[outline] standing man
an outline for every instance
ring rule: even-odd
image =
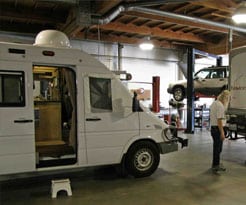
[[[213,140],[213,153],[212,170],[215,174],[219,171],[226,171],[226,170],[220,163],[220,155],[222,151],[223,143],[225,136],[224,127],[226,122],[225,115],[225,111],[227,107],[229,100],[230,96],[230,92],[228,90],[224,90],[211,105],[210,108],[210,115],[211,133]]]

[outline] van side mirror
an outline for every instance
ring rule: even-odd
[[[132,112],[139,112],[143,111],[140,106],[139,104],[139,100],[137,98],[137,93],[135,90],[134,93],[132,104]]]

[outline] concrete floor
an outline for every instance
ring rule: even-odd
[[[246,157],[246,144],[244,139],[240,139],[236,141],[226,140],[224,144],[223,159],[223,164],[227,167],[227,171],[219,175],[212,174],[210,168],[211,163],[212,143],[209,132],[205,131],[196,130],[194,135],[186,135],[189,140],[189,147],[174,153],[171,153],[161,156],[161,162],[159,168],[151,177],[136,179],[132,177],[122,178],[117,177],[115,171],[111,166],[107,167],[93,168],[87,169],[81,172],[75,172],[65,175],[52,176],[54,177],[65,177],[70,178],[73,193],[72,197],[68,197],[65,192],[59,192],[57,199],[52,199],[50,193],[50,182],[51,176],[39,177],[28,179],[20,179],[1,182],[0,191],[0,204],[3,205],[65,205],[152,205],[160,205],[164,204],[171,205],[246,205],[246,167],[245,163]],[[180,136],[185,134],[179,133]]]

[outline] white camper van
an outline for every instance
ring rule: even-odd
[[[246,140],[246,72],[245,68],[246,60],[246,46],[234,49],[230,52],[230,68],[229,83],[229,87],[231,94],[231,98],[228,109],[227,113],[228,115],[228,122],[229,130],[235,132],[235,135],[239,134],[243,135]],[[237,137],[236,135],[235,138]]]
[[[127,89],[115,75],[101,63],[89,55],[79,50],[70,48],[70,43],[66,35],[58,31],[47,30],[39,33],[33,45],[28,45],[8,43],[0,43],[0,169],[0,175],[45,171],[50,170],[60,170],[98,165],[119,164],[126,169],[128,173],[136,177],[143,177],[151,175],[158,167],[161,154],[178,150],[178,137],[167,137],[165,134],[168,126],[154,115],[143,107],[133,108],[133,98]]]

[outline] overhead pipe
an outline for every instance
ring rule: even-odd
[[[109,23],[113,20],[122,12],[126,11],[127,7],[123,6],[120,6],[108,16],[102,19],[100,19],[98,20],[98,24],[105,24]]]
[[[109,23],[117,17],[121,12],[130,11],[134,11],[143,13],[148,14],[157,15],[165,17],[173,18],[178,19],[185,20],[193,22],[200,23],[212,26],[216,26],[218,27],[236,31],[246,33],[246,29],[241,27],[234,26],[216,22],[195,17],[192,17],[179,14],[172,13],[170,12],[162,11],[151,9],[141,7],[131,6],[126,6],[122,5],[120,6],[108,16],[102,19],[100,19],[98,20],[98,24],[105,24]]]
[[[106,17],[98,20],[98,23],[101,24],[105,24],[109,23],[113,20],[122,12],[127,11],[139,6],[151,6],[158,5],[162,3],[167,3],[171,2],[174,3],[173,0],[172,1],[162,0],[154,0],[156,1],[141,2],[137,2],[131,3],[127,5],[120,5],[119,7]],[[175,0],[177,2],[186,2],[183,0]]]
[[[142,1],[132,2],[127,4],[128,7],[132,7],[147,6],[153,6],[163,4],[170,3],[168,4],[173,3],[182,3],[194,1],[200,1],[198,0],[153,0],[149,1]]]
[[[221,27],[222,28],[229,29],[240,32],[246,33],[246,29],[244,28],[234,26],[221,23],[216,22],[203,19],[195,17],[186,16],[184,15],[178,14],[162,11],[155,10],[141,7],[130,7],[126,10],[131,11],[135,11],[148,14],[153,14],[166,17],[174,18],[178,19],[191,21],[193,22],[205,24],[213,26]]]

